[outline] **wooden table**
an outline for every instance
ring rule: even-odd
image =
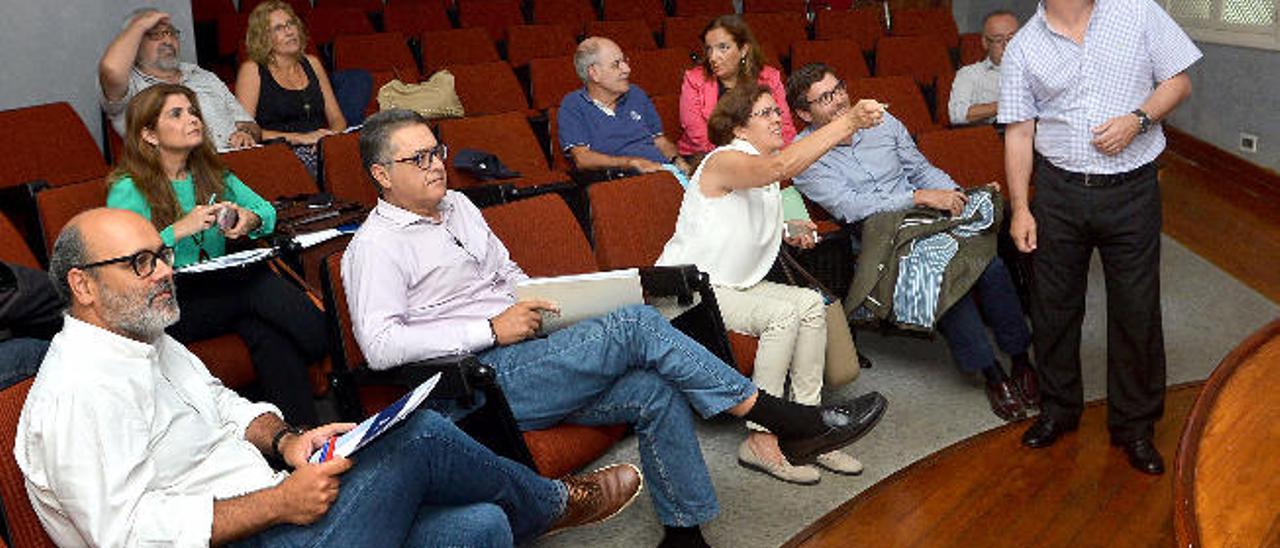
[[[1257,546],[1280,546],[1280,320],[1276,320],[1253,334],[1228,355],[1214,371],[1194,405],[1182,435],[1174,465],[1174,493],[1175,533],[1178,547]]]

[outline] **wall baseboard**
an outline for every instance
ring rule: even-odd
[[[1273,170],[1254,164],[1175,127],[1165,124],[1163,128],[1168,142],[1168,150],[1214,173],[1227,177],[1242,184],[1249,184],[1276,196],[1280,196],[1280,174]]]

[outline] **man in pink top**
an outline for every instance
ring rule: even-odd
[[[703,32],[705,51],[703,65],[687,70],[684,75],[680,100],[680,118],[683,134],[677,145],[679,154],[693,159],[692,163],[696,165],[702,156],[714,148],[708,137],[707,123],[720,95],[741,82],[756,82],[768,88],[775,102],[782,111],[782,133],[784,146],[793,140],[796,133],[786,99],[785,89],[779,70],[765,64],[765,56],[746,23],[737,15],[725,15],[712,20]]]

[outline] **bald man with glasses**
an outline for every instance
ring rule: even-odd
[[[1006,46],[1016,33],[1019,25],[1016,16],[1009,11],[999,10],[985,16],[982,34],[982,46],[987,55],[983,60],[963,67],[956,74],[948,104],[949,117],[952,125],[979,124],[990,124],[995,122],[1000,89],[1000,67]]]

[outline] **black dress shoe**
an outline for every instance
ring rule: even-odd
[[[1112,442],[1124,450],[1128,457],[1130,465],[1134,468],[1144,473],[1154,475],[1160,475],[1164,473],[1164,466],[1162,457],[1149,438],[1140,438],[1128,442],[1120,443]]]
[[[1012,377],[1021,392],[1024,404],[1028,407],[1039,407],[1041,399],[1037,376],[1035,372],[1031,367],[1023,366],[1021,367],[1015,366],[1012,371]]]
[[[1033,425],[1025,431],[1022,437],[1022,444],[1027,447],[1034,448],[1042,448],[1052,446],[1062,434],[1076,430],[1078,423],[1069,423],[1054,419],[1042,413],[1037,419]]]
[[[1026,412],[1019,389],[1009,378],[998,382],[987,382],[985,389],[992,411],[1003,420],[1012,422],[1026,417]]]
[[[822,433],[814,436],[788,439],[779,438],[779,446],[784,456],[794,467],[811,463],[819,455],[841,448],[854,442],[871,430],[882,416],[887,406],[887,400],[879,392],[871,392],[843,405],[825,406],[820,409],[820,415],[826,430]]]

